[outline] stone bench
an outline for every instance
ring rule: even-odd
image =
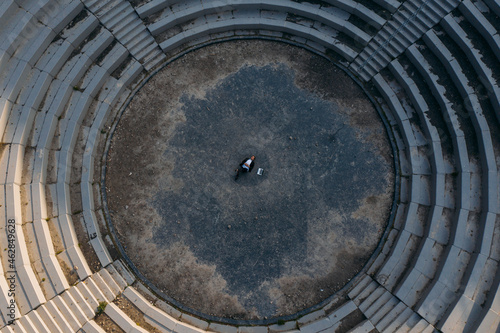
[[[62,331],[72,331],[74,327],[70,323],[70,321],[74,321],[73,317],[68,318],[67,320],[67,316],[63,315],[63,312],[59,310],[58,306],[55,304],[54,299],[49,301],[43,305],[42,306],[46,308],[48,313],[49,313],[53,320]]]
[[[465,0],[460,4],[459,8],[461,12],[472,25],[480,32],[483,37],[488,43],[496,57],[499,62],[500,60],[500,35],[494,26],[488,21],[477,7],[469,0]]]
[[[202,330],[194,327],[190,325],[177,320],[154,306],[133,288],[131,287],[127,287],[122,294],[139,309],[144,315],[145,319],[148,323],[162,331],[166,330],[176,332],[205,332]]]
[[[73,150],[80,125],[82,122],[93,99],[98,93],[109,77],[109,73],[112,68],[117,68],[126,56],[126,52],[120,46],[112,49],[118,49],[120,53],[112,52],[105,56],[102,62],[107,67],[105,68],[95,65],[90,68],[82,79],[82,89],[86,90],[82,93],[74,91],[68,105],[73,106],[66,110],[66,120],[60,125],[59,129],[62,134],[61,147],[61,152],[64,152],[58,156],[64,159],[66,163],[58,164],[68,171],[71,165],[69,158]],[[107,251],[99,238],[90,237],[91,242],[104,265],[106,265],[111,262]],[[64,191],[65,187],[62,183],[69,183],[69,173],[58,168],[58,183],[62,184],[57,187]],[[94,225],[95,217],[90,216],[88,211],[84,211],[85,220],[88,225]],[[97,43],[99,52],[103,50],[102,45],[108,45],[108,39],[105,34],[103,38],[104,42]],[[110,58],[118,54],[120,56],[114,59]],[[93,230],[90,234],[93,235],[96,230]],[[88,76],[89,82],[85,81]],[[92,75],[96,72],[100,74]]]
[[[0,32],[1,41],[0,44],[0,49],[12,56],[16,54],[18,50],[22,50],[37,31],[38,31],[44,26],[38,20],[37,18],[16,4],[11,4],[6,10],[2,18],[3,23]]]
[[[149,332],[139,326],[135,323],[121,310],[114,303],[110,303],[105,307],[105,312],[110,318],[114,322],[125,332],[137,332],[146,333]]]
[[[356,16],[370,25],[378,29],[383,26],[386,21],[377,14],[363,5],[352,0],[330,0],[324,2],[328,4],[341,9],[351,14]],[[153,1],[146,3],[135,9],[141,19],[145,19],[153,15],[158,13],[171,5],[170,1],[160,0],[153,0]],[[163,17],[164,13],[159,16]]]
[[[71,164],[72,151],[63,150],[58,155],[58,165],[65,166],[64,168],[58,170],[57,191],[57,199],[59,212],[58,221],[59,231],[64,242],[66,250],[64,252],[71,260],[74,266],[80,267],[77,271],[81,279],[84,279],[91,274],[90,270],[79,248],[78,243],[72,222],[69,194],[69,181],[70,183],[68,168]],[[142,72],[143,68],[137,61],[131,61],[124,71],[119,81],[110,77],[104,84],[97,97],[98,100],[102,102],[98,107],[96,123],[100,127],[108,113],[109,108],[117,103],[118,100],[128,95],[126,87]],[[94,241],[94,245],[103,251],[99,252],[104,263],[110,263],[109,256],[99,237],[98,241]],[[99,133],[94,126],[91,132],[93,137]],[[91,217],[90,222],[93,222],[95,218]],[[88,193],[91,193],[89,188]]]
[[[93,165],[96,152],[97,141],[102,127],[108,116],[109,109],[108,104],[102,102],[96,106],[95,117],[89,130],[86,140],[85,148],[82,160],[82,172],[80,184],[83,212],[86,228],[95,251],[102,265],[106,266],[112,261],[102,240],[99,229],[97,225],[94,207],[94,200],[93,189],[94,177],[93,173],[94,169]]]
[[[0,313],[0,324],[3,322],[4,324],[0,326],[0,327],[12,319],[6,316],[7,309],[10,304],[11,300],[8,296],[10,285],[6,278],[5,272],[3,267],[6,263],[2,257],[2,262],[0,265],[0,305],[4,311]],[[16,311],[14,315],[14,319],[20,318],[21,315],[19,311]],[[19,304],[15,299],[14,302],[16,309],[19,309]],[[2,237],[1,240],[4,241],[4,237]],[[3,206],[3,201],[2,204]]]
[[[494,0],[484,0],[484,2],[489,8],[491,10],[495,13],[500,16],[500,4]]]
[[[85,333],[105,333],[105,331],[99,326],[95,323],[96,322],[92,320],[90,321],[89,321],[83,325],[82,329],[84,332]]]
[[[341,9],[353,15],[366,22],[366,24],[372,26],[376,29],[380,29],[385,23],[387,21],[372,10],[368,8],[361,3],[353,0],[327,0],[325,2]]]
[[[467,252],[455,246],[452,245],[446,248],[444,255],[446,259],[442,267],[426,292],[422,294],[420,299],[415,308],[417,312],[431,324],[436,325],[442,318],[446,311],[460,296],[459,292],[461,285],[461,281],[465,274],[472,255]]]
[[[472,325],[472,329],[478,332],[488,332],[492,331],[497,330],[500,324],[500,308],[498,305],[498,300],[500,296],[500,286],[498,277],[497,273],[497,277],[494,281],[492,291],[492,295],[489,295],[487,302],[484,305],[485,310],[483,312]]]
[[[43,304],[34,311],[30,312],[30,314],[32,313],[36,313],[38,317],[42,320],[44,324],[47,328],[46,332],[55,332],[64,331],[64,328],[61,328],[58,324],[56,320],[56,316],[51,314],[47,308],[45,304]]]
[[[257,3],[254,1],[248,0],[246,1],[242,0],[231,4],[230,7],[236,10],[243,9],[263,9],[273,11],[277,11],[301,16],[329,26],[334,29],[344,33],[362,44],[366,45],[371,38],[368,34],[344,19],[329,13],[319,8],[319,9],[303,4],[284,0],[276,1],[261,1]],[[210,7],[207,8],[205,3],[186,8],[181,11],[169,14],[162,19],[148,26],[148,28],[155,37],[165,31],[171,28],[175,25],[180,25],[192,19],[204,16],[212,13],[214,9]]]
[[[32,68],[28,63],[22,60],[12,57],[7,64],[4,69],[2,74],[0,74],[0,95],[4,98],[14,103],[15,103],[20,92],[22,88],[26,83],[26,80],[28,80],[29,74]]]
[[[474,291],[480,289],[488,288],[488,284],[481,281],[492,280],[495,273],[488,270],[489,255],[491,251],[492,243],[491,237],[495,223],[495,214],[490,212],[485,215],[484,222],[478,222],[484,227],[483,232],[479,231],[478,239],[474,241],[467,235],[466,237],[468,211],[462,209],[460,212],[454,239],[454,243],[458,246],[472,253],[477,247],[476,242],[480,243],[481,252],[478,256],[474,256],[469,264],[472,267],[468,276],[464,278],[466,285],[465,292],[459,299],[455,301],[446,315],[446,319],[441,326],[447,329],[464,329],[473,323],[475,317],[480,315],[478,306],[474,298],[478,297],[477,301],[480,305],[485,299]],[[429,32],[424,39],[426,43],[443,63],[460,93],[465,97],[473,96],[474,93],[468,84],[467,80],[458,64],[446,47],[437,37],[434,32]],[[491,148],[490,151],[482,151],[482,159],[491,159],[495,155]],[[493,183],[489,180],[481,182],[483,187],[496,187],[494,179]],[[461,191],[469,193],[469,182],[462,182]],[[459,206],[469,210],[471,205],[463,205],[466,200],[461,200]],[[483,279],[478,278],[484,274],[489,272],[490,276]],[[491,190],[486,192],[489,197]],[[496,199],[496,193],[492,195]],[[478,109],[475,114],[480,113]],[[489,198],[484,199],[489,202]],[[488,204],[487,207],[493,206]],[[491,165],[491,162],[486,164]]]
[[[393,13],[394,12],[398,9],[401,4],[398,0],[374,0],[374,2]]]
[[[41,125],[40,136],[38,136],[36,145],[40,147],[47,147],[52,139],[56,122],[56,117],[62,113],[62,109],[69,97],[71,91],[68,86],[65,90],[57,89],[58,94],[54,96],[54,100],[46,100],[46,108],[53,112],[43,123],[44,126]],[[95,28],[97,21],[87,20],[91,24],[84,24],[80,21],[74,30],[64,31],[63,35],[67,34],[67,38],[70,42],[81,41],[85,38],[85,33],[88,33]],[[47,160],[47,156],[45,148],[41,148],[36,156],[42,156],[40,162],[35,161],[35,181],[45,181],[45,173]],[[98,52],[102,52],[103,48],[109,45],[111,35],[109,33],[105,34],[101,34],[103,42],[91,44],[86,50],[92,58],[96,58]],[[57,65],[59,60],[52,57],[47,61],[43,67],[45,70],[49,65],[49,71],[62,68],[62,65]],[[85,273],[83,276],[88,275],[87,266],[82,264],[85,260],[78,259],[74,261],[81,263],[74,266],[82,267]],[[80,251],[73,246],[78,242],[74,241],[68,249],[72,254],[78,254]],[[63,56],[62,61],[64,61],[64,56],[68,55],[73,48],[65,48],[66,52],[59,54]],[[83,33],[81,35],[75,34],[75,31]],[[95,84],[96,91],[100,84]],[[73,45],[67,42],[63,45]],[[42,202],[38,207],[44,207]],[[91,80],[89,85],[96,81]],[[53,107],[56,102],[58,106]],[[105,75],[102,75],[98,78],[101,78]],[[50,122],[46,120],[51,118]],[[39,96],[37,99],[40,100]]]
[[[46,300],[36,278],[32,268],[26,244],[26,239],[22,227],[23,221],[21,213],[21,206],[20,187],[15,183],[8,183],[2,186],[5,190],[5,215],[8,219],[4,221],[6,229],[7,220],[15,218],[16,230],[15,248],[16,252],[15,262],[17,271],[16,278],[16,282],[19,286],[16,300],[19,306],[18,310],[23,314],[27,313],[33,308],[38,306]],[[3,244],[7,244],[6,235],[2,235]],[[6,257],[3,257],[2,261],[6,263]],[[21,164],[18,168],[22,168]]]
[[[60,293],[69,287],[64,276],[55,257],[50,233],[48,229],[47,222],[48,217],[46,209],[45,192],[43,183],[33,183],[30,185],[24,185],[26,189],[27,198],[30,205],[27,211],[26,221],[33,222],[26,225],[26,242],[29,246],[31,255],[34,256],[31,261],[38,270],[39,279],[43,279],[47,278],[47,282],[43,284],[46,295],[50,298],[56,293]],[[21,155],[24,155],[22,145],[12,145],[19,148],[11,151],[9,163],[9,170],[23,170],[23,172],[31,172],[23,169],[27,168],[19,159]],[[20,181],[19,176],[8,177],[6,182],[16,182]],[[27,181],[31,178],[30,176]]]
[[[65,276],[55,256],[55,252],[52,244],[52,240],[46,220],[36,219],[26,227],[27,231],[27,239],[30,252],[34,258],[33,265],[36,268],[38,276],[46,298],[49,299],[69,288],[69,286]]]
[[[452,224],[455,228],[451,230],[451,234],[455,236],[453,240],[453,244],[471,253],[474,249],[474,240],[469,237],[464,236],[470,228],[468,225],[468,214],[466,210],[460,210],[461,214],[458,215],[457,222]],[[422,70],[425,67],[429,67],[424,58],[416,48],[410,47],[407,52],[409,56],[412,61],[417,67],[424,72],[424,76],[431,77],[430,70]],[[440,96],[444,96],[444,89],[443,89],[434,95],[438,98]],[[429,255],[419,254],[419,260],[423,257],[429,257]],[[432,80],[428,80],[428,83],[432,86]],[[433,269],[428,271],[433,273],[437,270]],[[433,318],[435,324],[438,319]],[[465,264],[473,264],[473,262],[468,262]],[[425,272],[425,270],[418,270],[421,272]],[[432,244],[433,248],[437,244]],[[459,271],[466,269],[463,267]],[[449,275],[449,272],[445,273]],[[431,276],[432,278],[435,276]],[[459,307],[461,309],[463,308]]]
[[[440,183],[435,180],[433,186],[435,193],[431,196],[434,198],[429,210],[429,214],[420,218],[415,218],[410,228],[405,227],[406,230],[419,236],[423,236],[425,240],[421,244],[415,254],[417,260],[411,265],[398,285],[394,286],[391,282],[391,276],[387,280],[387,275],[382,272],[377,279],[383,278],[384,285],[394,288],[395,294],[408,305],[414,305],[418,300],[418,296],[425,288],[434,277],[438,267],[440,257],[443,251],[444,244],[448,243],[448,236],[450,232],[440,219],[442,214],[436,215],[442,211],[444,207],[453,208],[455,203],[453,201],[446,204],[442,201],[444,196],[444,180],[442,176]],[[425,132],[429,133],[430,141],[440,144],[438,140],[436,129],[432,129],[430,121],[425,114],[429,109],[412,80],[405,73],[405,71],[397,61],[393,61],[390,66],[392,73],[398,77],[407,91],[407,94],[412,96],[414,106],[419,116],[423,119],[422,123],[427,125]],[[435,179],[440,175],[444,175],[444,163],[442,155],[438,155],[442,150],[434,148],[432,156],[434,160],[433,173],[432,177]],[[413,200],[410,204],[408,216],[418,216],[418,206],[414,204]],[[441,244],[434,239],[426,238],[431,236],[440,239]],[[425,225],[430,222],[430,226],[426,228]],[[393,283],[397,281],[392,279]]]
[[[69,156],[72,156],[78,133],[78,130],[85,115],[92,101],[92,98],[84,93],[79,93],[75,98],[75,107],[67,112],[69,117],[66,122],[65,126],[61,128],[64,132],[61,143],[61,151],[62,151],[68,154],[61,154],[60,157],[67,157],[66,163],[58,163],[58,183],[66,184],[67,182],[66,178],[71,171],[70,170],[72,164]],[[101,262],[105,265],[110,263],[111,259],[100,237],[94,237],[99,235],[98,228],[88,228],[94,225],[95,217],[87,215],[94,213],[84,209],[84,217],[87,228],[87,232],[89,233],[90,242]],[[68,190],[64,184],[59,187],[65,190]],[[63,168],[67,172],[61,172]],[[66,204],[71,204],[67,200]]]
[[[481,82],[485,86],[498,120],[500,121],[500,89],[494,78],[493,78],[491,69],[487,67],[481,58],[483,57],[482,53],[476,49],[466,33],[456,21],[453,15],[446,15],[441,24],[450,37],[455,41],[464,52],[480,78]]]
[[[275,20],[263,18],[256,20],[252,18],[239,18],[226,21],[219,21],[201,26],[185,31],[170,38],[160,44],[164,52],[170,52],[180,46],[188,42],[210,34],[226,31],[252,29],[263,30],[278,31],[288,33],[300,37],[308,39],[325,47],[332,50],[348,61],[354,59],[356,52],[347,46],[339,43],[333,38],[310,28],[306,28],[300,25],[288,22],[284,25]]]
[[[18,11],[19,6],[17,4],[14,0],[6,0],[1,3],[0,8],[0,19],[4,22],[10,18],[16,11]]]
[[[30,80],[25,89],[22,90],[17,103],[14,107],[9,117],[9,126],[6,127],[3,139],[3,143],[9,143],[18,144],[26,146],[28,143],[28,139],[33,126],[37,110],[43,98],[52,78],[46,73],[33,69],[33,75]]]
[[[408,275],[405,271],[411,271],[411,264],[408,268],[409,261],[415,254],[420,252],[424,243],[419,240],[424,234],[425,226],[429,218],[425,211],[430,211],[431,203],[430,189],[439,192],[436,188],[439,184],[444,190],[444,183],[435,183],[431,185],[426,181],[422,182],[422,175],[432,175],[430,164],[419,159],[412,159],[411,185],[412,189],[406,211],[406,217],[402,226],[403,232],[392,245],[394,248],[391,255],[387,255],[386,261],[377,273],[377,280],[390,290],[401,287],[397,284],[403,277]],[[395,61],[390,66],[392,73],[397,77],[407,91],[407,95],[412,95],[411,99],[416,106],[417,114],[424,118],[422,122],[428,128],[421,130],[431,136],[428,141],[440,143],[436,132],[429,127],[430,121],[426,119],[424,113],[428,108],[410,77],[405,76],[403,68]],[[404,131],[406,127],[410,132],[415,125],[402,126],[404,122],[409,122],[408,117],[400,103],[396,98],[395,94],[385,81],[379,74],[374,77],[374,82],[381,93],[392,106],[394,114],[399,115],[396,119]],[[438,155],[433,151],[430,157],[434,159],[433,165],[438,165],[443,174],[443,157]],[[412,139],[406,144],[416,146],[413,133],[411,132],[406,135]],[[404,212],[404,208],[399,205],[398,210]],[[415,187],[420,187],[416,192]],[[396,223],[395,228],[399,228]]]

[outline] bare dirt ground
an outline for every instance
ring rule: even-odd
[[[112,221],[128,257],[156,288],[179,304],[204,314],[234,319],[260,319],[292,314],[317,304],[340,289],[359,272],[376,247],[385,228],[393,199],[394,177],[392,151],[383,125],[375,109],[363,92],[346,74],[326,60],[299,48],[279,43],[260,41],[239,41],[216,44],[187,54],[161,70],[136,95],[126,110],[115,131],[107,160],[106,189]],[[241,159],[252,154],[257,156],[255,169],[234,182],[234,171]],[[255,175],[258,168],[265,169],[263,176]]]

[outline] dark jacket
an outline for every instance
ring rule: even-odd
[[[250,164],[249,171],[247,172],[251,172],[254,166],[254,161],[252,160]],[[246,158],[240,163],[240,167],[243,167],[244,163],[251,158],[249,157],[250,158]]]

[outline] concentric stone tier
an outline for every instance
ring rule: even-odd
[[[380,0],[374,1],[334,0],[326,1],[251,0],[151,1],[99,0],[5,0],[0,3],[0,209],[1,221],[0,332],[102,332],[106,330],[180,332],[273,332],[290,331],[313,332],[434,332],[493,332],[499,329],[500,200],[499,195],[500,133],[500,54],[499,27],[500,4],[495,0]],[[332,297],[328,303],[303,316],[262,323],[224,323],[206,320],[176,309],[149,292],[120,259],[104,217],[100,182],[102,156],[114,120],[130,97],[161,66],[191,50],[217,41],[258,37],[294,44],[323,55],[341,66],[371,92],[389,122],[398,154],[399,192],[393,216],[384,240],[362,272],[345,287],[348,298]]]

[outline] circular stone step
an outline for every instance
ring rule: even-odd
[[[198,315],[247,320],[257,320],[295,314],[328,299],[360,271],[377,246],[387,224],[394,195],[394,171],[392,151],[382,120],[367,96],[348,75],[325,59],[299,48],[275,42],[257,41],[234,41],[211,45],[187,54],[166,66],[149,80],[128,105],[115,130],[108,155],[106,180],[107,202],[118,238],[131,264],[145,277],[152,288],[171,302]],[[255,168],[234,181],[235,171],[242,159],[256,155]],[[262,175],[256,174],[259,167],[264,170]]]

